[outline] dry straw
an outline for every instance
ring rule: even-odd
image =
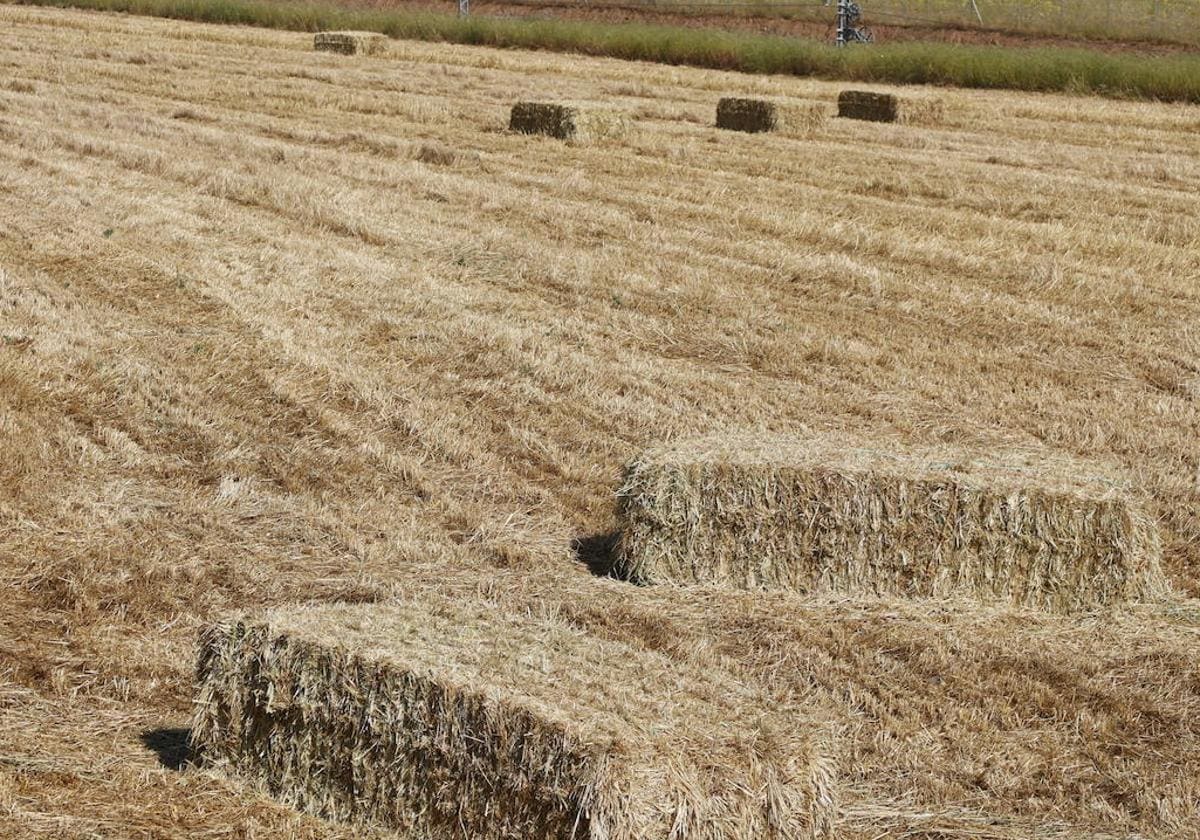
[[[414,159],[425,164],[444,167],[477,166],[482,163],[482,157],[477,151],[460,149],[436,143],[424,143],[415,151]]]
[[[1166,592],[1155,525],[1124,482],[1094,465],[1022,451],[977,456],[952,447],[907,447],[884,441],[856,448],[842,436],[800,438],[703,439],[651,450],[629,464],[618,500],[623,527],[619,560],[630,577],[647,582],[709,582],[746,588],[931,597],[963,597],[1061,611],[1092,608],[1129,600],[1159,598]]]
[[[401,603],[307,607],[273,611],[258,621],[231,620],[211,626],[202,634],[194,741],[208,760],[260,781],[275,797],[324,817],[356,823],[373,822],[419,838],[594,838],[598,840],[792,840],[830,836],[833,813],[831,774],[817,726],[803,719],[775,719],[763,697],[721,673],[688,668],[659,654],[592,637],[560,620],[504,612],[494,603],[429,595]]]
[[[716,127],[724,129],[751,133],[768,132],[808,132],[821,126],[825,120],[825,106],[815,103],[800,104],[794,103],[783,103],[767,100],[727,97],[719,100],[716,112]]]
[[[541,134],[560,139],[581,142],[623,138],[628,132],[628,119],[623,115],[611,110],[550,103],[518,102],[511,109],[509,127],[511,131],[527,134]]]
[[[850,90],[841,92],[838,98],[838,117],[879,122],[899,122],[909,124],[934,124],[941,121],[944,115],[944,103],[938,98],[924,95],[899,97],[891,94]]]
[[[314,37],[314,49],[318,51],[329,51],[347,55],[362,54],[368,55],[377,53],[382,51],[387,41],[387,37],[379,33],[354,31],[332,31],[316,33]]]

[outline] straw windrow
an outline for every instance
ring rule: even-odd
[[[767,838],[797,840],[828,835],[833,809],[828,765],[811,721],[773,719],[762,696],[721,674],[693,672],[659,655],[586,635],[559,622],[499,613],[498,607],[430,595],[422,601],[368,606],[309,607],[272,612],[259,621],[229,621],[212,626],[202,635],[195,741],[209,760],[260,780],[275,797],[327,818],[384,825],[421,838],[595,838],[599,840],[727,840]]]
[[[1091,608],[1130,600],[1157,598],[1166,592],[1155,525],[1123,481],[1085,463],[1017,451],[984,459],[950,447],[909,448],[883,442],[872,448],[854,448],[842,438],[820,437],[799,440],[771,438],[705,439],[649,451],[628,466],[619,501],[623,527],[620,556],[627,575],[646,582],[715,583],[745,588],[931,597],[962,597],[1061,611]]]

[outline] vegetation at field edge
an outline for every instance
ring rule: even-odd
[[[906,93],[944,104],[939,124],[896,127],[831,117],[845,83],[407,40],[369,58],[313,51],[311,34],[3,4],[0,94],[0,652],[0,837],[285,837],[294,840],[385,840],[382,830],[308,817],[245,778],[188,769],[188,726],[207,701],[196,692],[199,631],[232,615],[425,603],[481,663],[510,648],[529,677],[616,729],[662,721],[661,705],[710,691],[726,725],[708,750],[705,724],[671,729],[700,750],[687,784],[728,772],[717,747],[755,728],[754,762],[787,758],[785,778],[814,767],[787,744],[811,715],[831,739],[839,840],[1194,838],[1200,788],[1200,329],[1200,111],[1193,106],[952,88]],[[661,442],[747,433],[797,434],[987,452],[1026,447],[1129,474],[1160,529],[1169,600],[1077,614],[986,606],[961,598],[850,597],[628,583],[601,575],[626,556],[616,494],[625,464]],[[589,144],[506,131],[513,103],[526,98],[614,108],[635,121],[627,134]],[[822,109],[826,119],[789,133],[718,130],[713,107],[727,95]],[[502,629],[495,645],[473,644],[462,606],[554,625],[536,646]],[[559,643],[587,653],[602,671],[563,666]],[[571,738],[584,717],[555,704]],[[361,627],[367,636],[408,642],[403,631]],[[388,756],[350,754],[400,774]],[[676,801],[638,781],[636,795]]]
[[[331,3],[300,3],[271,0],[19,0],[25,4],[123,12],[213,23],[244,24],[292,30],[359,29],[384,33],[397,38],[555,51],[767,74],[785,74],[860,81],[1096,94],[1113,97],[1200,103],[1200,55],[1160,57],[1110,54],[1088,49],[986,47],[923,43],[907,43],[840,50],[824,44],[781,37],[679,27],[552,20],[522,21],[453,16],[401,10],[350,9]]]

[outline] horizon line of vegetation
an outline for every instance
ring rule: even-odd
[[[1200,55],[1148,56],[1075,48],[973,46],[915,42],[838,48],[810,40],[720,30],[643,24],[483,18],[396,9],[355,9],[319,0],[16,0],[17,4],[118,12],[208,23],[249,25],[305,32],[339,29],[375,31],[393,38],[563,52],[750,73],[807,76],[836,80],[1087,94],[1118,98],[1200,103]]]

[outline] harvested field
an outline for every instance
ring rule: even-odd
[[[801,838],[830,837],[834,812],[827,753],[816,725],[791,717],[771,716],[766,698],[715,672],[694,672],[664,656],[592,637],[557,619],[502,614],[495,605],[473,599],[428,598],[385,605],[308,607],[272,611],[261,620],[227,621],[207,629],[200,654],[200,692],[194,736],[206,757],[260,780],[276,797],[323,816],[347,822],[378,823],[421,837],[567,838]]]
[[[882,437],[856,442],[842,435],[740,438],[724,435],[652,449],[629,464],[621,492],[621,564],[628,575],[641,582],[714,583],[743,588],[780,588],[803,592],[977,599],[1056,611],[1085,610],[1135,600],[1158,600],[1167,593],[1161,574],[1159,537],[1152,513],[1128,492],[1128,481],[1101,466],[1031,451],[980,453],[945,445],[914,448]]]
[[[360,837],[359,831],[301,814],[224,775],[180,767],[177,732],[190,724],[197,632],[227,612],[436,595],[489,598],[518,614],[555,615],[590,638],[655,652],[690,669],[724,670],[782,714],[830,718],[843,838],[1184,838],[1196,835],[1200,756],[1200,490],[1200,221],[1200,116],[1189,106],[945,90],[946,120],[935,127],[830,120],[807,138],[717,131],[712,116],[721,96],[836,102],[841,84],[401,41],[370,62],[313,52],[311,35],[0,6],[6,29],[0,111],[0,571],[7,617],[0,627],[0,835],[19,837]],[[1039,448],[1114,463],[1155,506],[1174,601],[1075,617],[932,601],[637,587],[589,574],[607,568],[621,466],[656,442],[731,431],[895,436],[914,444]],[[513,101],[604,102],[636,119],[637,130],[613,147],[535,141],[506,130]]]
[[[542,50],[762,74],[783,74],[862,82],[1089,94],[1119,99],[1200,104],[1200,57],[1180,52],[1173,56],[1119,55],[1119,49],[1020,49],[932,43],[883,45],[842,51],[825,39],[809,40],[691,25],[704,19],[685,16],[686,25],[603,24],[594,21],[509,19],[487,15],[459,16],[408,5],[390,9],[361,8],[341,0],[223,0],[182,4],[174,0],[71,0],[72,8],[145,15],[215,24],[255,25],[292,31],[351,29],[381,32],[395,38],[511,49]],[[21,0],[25,4],[59,7],[63,0]]]

